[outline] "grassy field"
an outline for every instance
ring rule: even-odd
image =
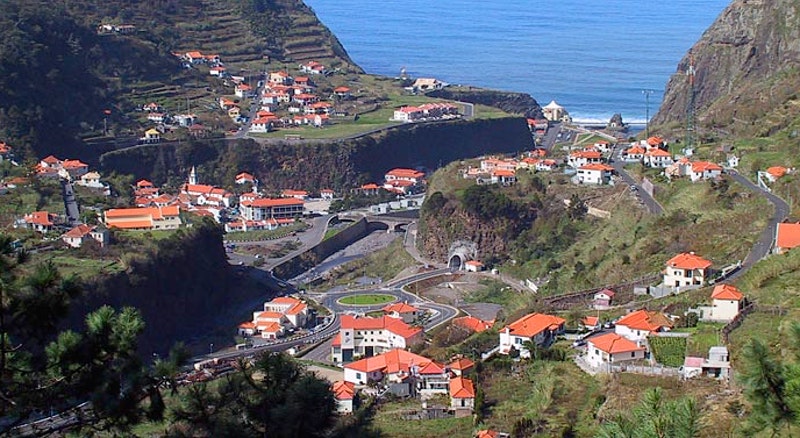
[[[323,281],[313,284],[313,288],[317,290],[325,290],[337,286],[351,284],[357,279],[364,276],[383,279],[385,281],[394,277],[404,269],[416,265],[416,261],[404,250],[402,239],[397,238],[385,248],[360,259],[349,262],[332,269],[329,276]]]
[[[387,304],[396,300],[395,296],[382,294],[366,294],[364,295],[352,295],[344,297],[338,300],[339,304],[350,305],[359,305],[368,306],[382,304]]]
[[[297,222],[287,226],[283,226],[273,230],[261,230],[226,233],[225,238],[227,241],[236,242],[250,242],[276,239],[288,236],[293,233],[302,231],[310,227],[305,223],[301,222]]]
[[[408,420],[403,418],[403,414],[411,410],[420,410],[421,402],[414,400],[395,402],[381,404],[373,420],[374,427],[380,431],[381,435],[390,438],[423,438],[470,437],[473,431],[472,421],[471,417],[459,418],[451,418],[427,420]]]

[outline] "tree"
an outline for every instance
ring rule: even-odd
[[[14,253],[8,236],[0,235],[0,415],[4,420],[0,428],[0,436],[9,433],[15,426],[29,422],[35,412],[63,411],[86,401],[90,402],[91,415],[73,417],[75,427],[90,426],[94,428],[123,431],[141,420],[145,414],[158,419],[164,407],[159,392],[165,380],[170,379],[185,356],[176,352],[170,355],[171,368],[162,365],[155,377],[136,354],[138,337],[144,328],[144,322],[137,309],[125,308],[118,311],[108,306],[104,306],[86,315],[83,331],[68,330],[60,332],[56,330],[61,318],[67,314],[72,300],[81,293],[80,283],[73,277],[63,277],[51,262],[30,267],[26,266],[27,258],[24,253]],[[145,411],[143,401],[150,398],[149,410]]]
[[[691,438],[698,437],[703,424],[703,420],[701,411],[694,399],[687,397],[671,401],[665,400],[663,390],[659,388],[654,388],[645,392],[643,400],[628,413],[620,414],[610,421],[602,425],[597,437],[604,438]]]
[[[335,401],[328,383],[305,370],[302,366],[284,354],[266,353],[257,358],[252,365],[241,364],[243,371],[230,376],[214,390],[206,387],[190,389],[177,408],[171,410],[172,423],[170,432],[171,436],[264,436],[293,438],[326,436],[334,425],[335,417]]]

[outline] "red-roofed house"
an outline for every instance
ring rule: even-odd
[[[667,167],[673,163],[672,155],[668,152],[658,148],[652,148],[646,152],[643,157],[643,161],[644,165],[649,167],[656,168],[663,168]]]
[[[600,328],[600,318],[597,316],[586,316],[582,318],[580,324],[587,330],[595,330]]]
[[[344,366],[344,381],[350,382],[356,385],[365,385],[371,382],[380,382],[385,378],[389,381],[395,383],[401,383],[417,374],[419,369],[433,362],[432,360],[399,348],[396,348],[372,357],[368,357],[348,364]]]
[[[642,309],[630,313],[619,319],[615,324],[615,333],[635,342],[639,342],[645,339],[652,333],[667,331],[671,330],[673,326],[672,320],[661,312],[653,311],[649,311]]]
[[[700,287],[704,286],[709,275],[709,269],[713,263],[697,255],[693,252],[679,254],[667,261],[664,273],[664,286],[677,288],[686,287]]]
[[[386,315],[394,318],[398,318],[409,324],[415,321],[416,319],[425,314],[425,311],[403,302],[404,303],[398,302],[385,306],[382,310]]]
[[[780,254],[797,247],[800,246],[800,223],[779,223],[776,230],[775,253]]]
[[[717,179],[722,173],[722,167],[714,163],[703,161],[696,161],[691,163],[692,165],[690,175],[691,181],[695,182],[701,180]]]
[[[168,206],[164,207],[129,208],[117,209],[111,209],[104,212],[104,223],[109,228],[115,227],[122,229],[159,230],[176,229],[181,226],[180,210],[178,206]]]
[[[785,167],[779,166],[772,166],[767,169],[764,175],[771,183],[776,181],[788,173],[789,169]]]
[[[294,198],[262,198],[249,201],[242,201],[240,204],[241,215],[245,218],[251,220],[277,219],[292,218],[302,215],[304,210],[304,201]]]
[[[299,65],[301,72],[309,74],[325,74],[327,70],[324,65],[315,61],[310,61],[307,63]]]
[[[456,417],[459,417],[471,414],[474,408],[475,390],[473,383],[470,379],[459,376],[449,380],[449,390],[451,401],[451,408],[456,409]]]
[[[351,382],[341,381],[335,381],[332,386],[332,390],[337,406],[337,412],[341,414],[350,414],[354,411],[357,393],[355,388],[355,384]]]
[[[489,329],[494,325],[494,321],[484,321],[480,319],[476,318],[472,316],[466,316],[457,318],[453,319],[453,324],[463,327],[473,332],[482,332]]]
[[[320,190],[320,197],[325,200],[333,200],[335,196],[335,191],[331,189],[324,189]]]
[[[23,216],[23,222],[28,229],[43,233],[53,230],[59,220],[58,215],[50,213],[46,211],[37,211]]]
[[[492,184],[509,185],[516,183],[517,180],[516,175],[514,170],[496,169],[491,172],[491,176],[490,181]]]
[[[0,141],[0,162],[1,162],[5,159],[10,159],[13,148],[9,145],[3,141]]]
[[[705,321],[722,322],[729,322],[735,318],[744,306],[745,302],[744,296],[741,291],[733,285],[727,284],[719,284],[714,287],[711,295],[712,303],[712,307],[700,306],[701,314],[701,320]]]
[[[235,176],[235,183],[238,184],[255,183],[256,179],[255,179],[254,175],[251,174],[247,172],[242,172]]]
[[[624,151],[624,156],[623,160],[627,162],[638,162],[642,160],[646,151],[643,147],[637,145],[633,145],[632,147]]]
[[[613,172],[613,167],[600,163],[586,164],[578,168],[576,181],[580,184],[591,184],[602,185],[610,183]]]
[[[341,86],[334,89],[334,95],[339,98],[348,98],[352,96],[351,91],[351,89],[345,86]]]
[[[601,152],[596,150],[580,150],[582,151],[577,151],[570,154],[567,160],[567,165],[576,169],[585,166],[589,164],[602,163],[603,159]]]
[[[284,189],[281,193],[281,197],[286,198],[293,198],[301,200],[306,200],[308,197],[308,192],[303,190]]]
[[[385,174],[385,181],[403,180],[412,182],[413,183],[421,183],[426,173],[417,170],[404,168],[396,168],[389,171]]]
[[[446,366],[451,372],[457,376],[462,376],[468,373],[474,369],[475,363],[471,360],[467,358],[461,357],[454,360]]]
[[[521,357],[529,357],[530,353],[523,344],[527,341],[531,341],[540,346],[548,346],[558,334],[563,333],[565,328],[565,320],[559,317],[545,314],[532,313],[524,316],[502,329],[499,335],[500,345],[500,352],[504,354],[508,354],[512,347],[520,352]]]
[[[333,362],[350,362],[355,356],[369,357],[394,348],[407,348],[417,344],[423,340],[423,328],[410,326],[401,319],[384,316],[380,318],[358,317],[347,315],[342,315],[340,332],[334,340],[332,348]]]
[[[104,228],[82,224],[80,224],[70,230],[62,236],[62,240],[71,247],[76,248],[81,247],[83,243],[89,240],[94,240],[102,247],[109,243],[109,232]]]
[[[397,121],[406,122],[406,123],[418,121],[424,117],[424,111],[418,107],[410,106],[406,106],[395,110],[393,114],[393,120]]]
[[[483,263],[477,260],[470,260],[464,263],[464,265],[465,271],[470,272],[477,272],[482,271],[486,268],[485,267]]]
[[[594,294],[593,299],[593,307],[596,309],[602,309],[606,308],[610,306],[615,295],[615,292],[610,289],[606,288]]]
[[[607,333],[589,338],[587,342],[587,348],[586,361],[595,368],[632,361],[645,359],[646,348],[616,333]]]
[[[259,335],[264,338],[269,339],[275,339],[281,336],[285,331],[307,326],[308,310],[308,306],[303,302],[294,298],[288,297],[279,297],[263,304],[263,311],[254,311],[252,321],[246,321],[239,325],[239,334],[243,336],[250,336]]]

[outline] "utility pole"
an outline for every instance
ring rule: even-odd
[[[646,118],[645,122],[646,126],[646,138],[650,138],[649,124],[650,115],[649,117],[650,100],[650,95],[654,93],[654,90],[650,89],[645,89],[641,91],[645,95],[646,105]]]

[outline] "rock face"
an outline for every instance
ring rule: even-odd
[[[662,106],[652,120],[653,125],[664,125],[677,122],[684,123],[690,94],[686,73],[693,56],[695,69],[695,110],[698,127],[731,127],[735,129],[747,129],[754,134],[782,128],[791,117],[787,111],[780,111],[781,106],[794,98],[800,78],[797,69],[800,59],[800,3],[792,0],[736,0],[729,5],[680,62],[677,71],[668,82]],[[768,124],[758,123],[764,116],[773,114]]]

